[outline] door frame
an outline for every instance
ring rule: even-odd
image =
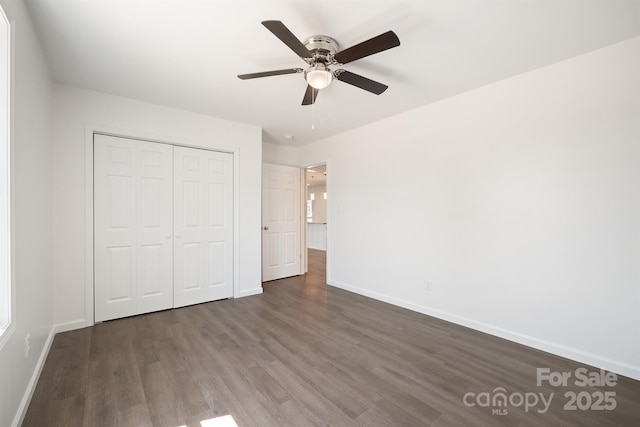
[[[314,162],[302,168],[303,173],[302,198],[302,208],[305,215],[301,215],[301,220],[303,229],[304,241],[303,251],[304,273],[308,272],[308,259],[307,236],[306,207],[306,172],[308,168],[320,165],[325,165],[326,171],[326,191],[328,196],[326,200],[326,253],[328,255],[330,248],[330,224],[331,218],[330,203],[330,182],[331,178],[330,167],[330,159],[327,158],[326,160]],[[330,269],[330,257],[327,256],[325,266],[325,276],[327,284],[329,283],[330,279],[329,275]]]
[[[303,167],[295,166],[301,170],[300,177],[301,184],[300,187],[300,199],[301,203],[300,210],[300,223],[301,231],[300,235],[301,253],[301,263],[300,274],[306,274],[308,270],[307,235],[306,206],[306,169],[318,165],[325,164],[327,174],[326,185],[326,189],[328,196],[330,193],[330,182],[331,178],[330,169],[330,159],[327,159],[315,162]],[[327,241],[326,246],[326,252],[329,253],[330,247],[330,220],[331,215],[329,207],[330,205],[330,197],[328,197],[326,203],[326,224],[327,228],[326,237]],[[327,285],[330,281],[330,257],[327,256],[325,269]],[[263,261],[264,253],[261,253],[261,266]],[[280,163],[263,162],[263,163],[278,164]]]
[[[169,145],[223,152],[233,154],[233,285],[233,298],[239,297],[240,293],[239,279],[240,275],[239,257],[239,211],[240,177],[239,173],[240,159],[240,148],[223,144],[198,141],[180,137],[158,134],[142,131],[95,124],[85,124],[85,131],[85,317],[85,326],[91,326],[95,325],[94,302],[94,212],[93,208],[94,190],[94,134],[99,134],[165,144]]]

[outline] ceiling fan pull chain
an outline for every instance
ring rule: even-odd
[[[312,91],[312,109],[311,107],[312,113],[312,118],[311,129],[314,130],[315,128],[315,91]]]
[[[325,102],[326,107],[324,111],[326,111],[326,116],[324,116],[324,120],[322,120],[326,123],[329,123],[330,119],[331,106],[331,102],[328,98]]]

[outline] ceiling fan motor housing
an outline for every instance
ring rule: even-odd
[[[313,62],[317,62],[320,61],[328,65],[328,64],[333,63],[333,56],[338,50],[338,44],[332,37],[321,35],[315,35],[305,40],[303,44],[313,55]]]

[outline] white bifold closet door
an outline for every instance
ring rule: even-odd
[[[179,147],[174,147],[174,154],[174,228],[175,232],[174,295],[174,306],[177,307],[231,297],[233,293],[232,280],[232,265],[233,249],[232,245],[233,227],[232,207],[233,201],[233,158],[232,154]]]
[[[95,321],[101,321],[166,309],[173,307],[173,223],[172,219],[173,205],[172,188],[173,146],[102,135],[94,135],[94,253]]]
[[[178,147],[170,145],[95,134],[94,139],[94,276],[95,321],[102,321],[225,298],[233,296],[233,184],[233,154]]]

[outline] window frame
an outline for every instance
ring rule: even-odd
[[[0,172],[3,176],[0,180],[0,242],[4,242],[0,248],[0,349],[2,349],[15,330],[15,287],[13,277],[13,215],[12,158],[11,154],[12,136],[12,98],[11,83],[12,79],[13,27],[1,4],[0,6],[0,144]]]

